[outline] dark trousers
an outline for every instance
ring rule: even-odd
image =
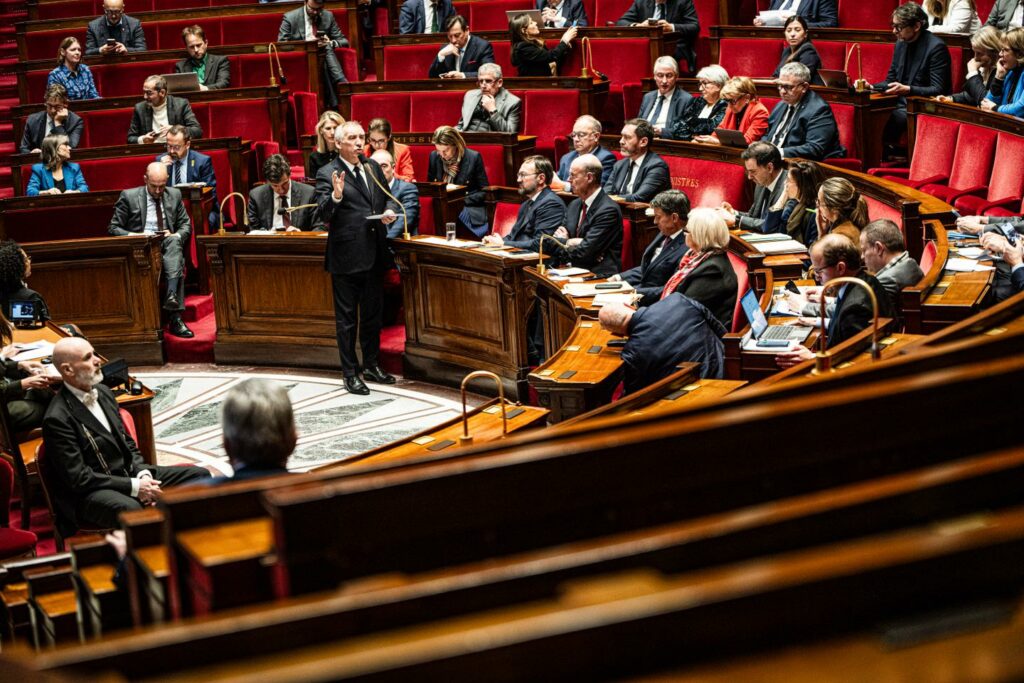
[[[174,304],[169,303],[166,295],[163,309],[174,312],[180,312],[184,310],[184,250],[185,246],[176,234],[169,234],[161,241],[161,248],[163,268],[163,272],[167,285],[167,295],[174,294],[175,300]]]
[[[144,505],[137,499],[110,489],[102,489],[86,494],[77,502],[75,514],[79,525],[89,525],[96,528],[120,528],[118,517],[119,513],[123,511],[141,509]],[[150,465],[146,467],[155,479],[161,482],[161,489],[190,483],[210,478],[210,474],[206,469],[194,466],[171,467]]]
[[[893,146],[898,146],[902,136],[907,133],[907,122],[908,116],[905,105],[895,107],[890,118],[887,122],[883,132],[883,141],[886,145]]]
[[[378,366],[382,314],[383,292],[382,273],[377,269],[363,273],[351,275],[331,274],[336,322],[336,334],[342,370],[345,376],[354,376],[359,372],[360,366],[355,347],[357,323],[363,366]]]
[[[333,49],[328,49],[325,54],[323,78],[324,96],[325,105],[329,108],[337,107],[338,101],[335,86],[338,83],[346,82],[347,80],[336,54]]]

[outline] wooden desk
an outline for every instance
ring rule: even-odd
[[[941,279],[922,302],[922,332],[927,333],[936,332],[951,324],[965,319],[979,312],[990,291],[995,271],[963,272],[946,271]]]
[[[534,298],[535,284],[523,276],[525,267],[539,262],[536,254],[517,259],[497,250],[463,249],[430,242],[427,236],[408,240],[391,240],[397,264],[402,275],[406,333],[404,372],[406,377],[457,386],[468,372],[480,369],[492,371],[503,379],[506,395],[515,401],[526,398],[528,368],[526,330],[530,308]],[[475,383],[473,391],[491,394],[495,389],[487,384]]]
[[[592,308],[592,298],[573,298],[562,293],[562,286],[566,281],[554,281],[546,274],[542,275],[536,267],[527,267],[525,276],[535,284],[536,302],[543,326],[544,350],[544,358],[550,358],[564,345],[575,330],[578,317],[586,313],[591,317],[597,318],[598,309]]]

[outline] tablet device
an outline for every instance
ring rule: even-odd
[[[716,128],[714,132],[722,145],[739,148],[747,148],[748,144],[742,132],[737,130],[722,128]]]
[[[179,73],[163,75],[167,86],[167,92],[171,93],[200,90],[200,86],[197,74],[192,71],[187,73]]]

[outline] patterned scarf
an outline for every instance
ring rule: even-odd
[[[708,258],[720,250],[708,250],[697,253],[691,250],[686,253],[681,259],[677,270],[668,281],[664,288],[660,298],[663,299],[673,293],[689,274]]]
[[[450,184],[454,183],[454,180],[458,174],[460,169],[460,164],[462,159],[461,156],[455,158],[451,161],[447,161],[442,158],[445,166],[445,174],[446,182]]]

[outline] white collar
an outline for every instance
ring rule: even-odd
[[[74,396],[85,406],[87,397],[94,397],[98,402],[98,390],[94,387],[88,392],[82,390],[66,382],[65,385]]]

